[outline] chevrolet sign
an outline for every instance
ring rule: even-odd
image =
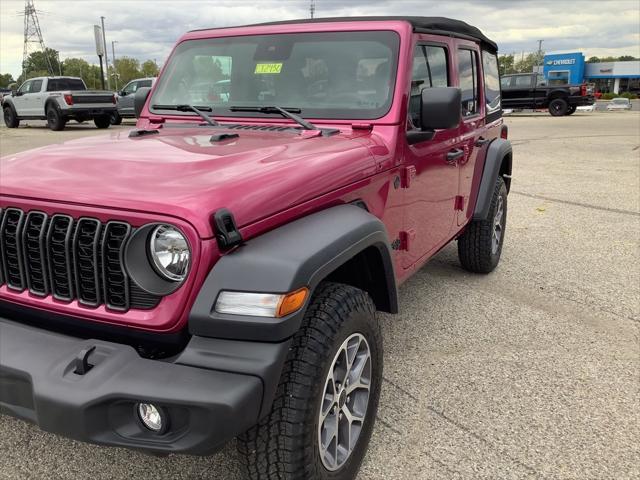
[[[545,63],[550,66],[567,65],[572,65],[576,63],[576,59],[574,58],[569,58],[571,59],[567,59],[549,60]]]

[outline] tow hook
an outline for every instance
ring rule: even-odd
[[[96,348],[94,345],[90,347],[86,348],[79,352],[74,361],[75,365],[74,373],[78,375],[84,375],[94,366],[88,362],[89,355],[90,356]]]

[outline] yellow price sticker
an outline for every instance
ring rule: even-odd
[[[280,74],[282,67],[283,63],[257,63],[255,69],[255,74]]]

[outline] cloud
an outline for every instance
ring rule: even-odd
[[[502,52],[529,52],[537,49],[537,40],[544,39],[543,47],[547,52],[582,51],[587,55],[640,55],[640,8],[637,0],[611,0],[606,2],[557,0],[524,0],[507,2],[502,0],[448,1],[405,0],[401,1],[377,0],[316,0],[316,16],[409,15],[445,16],[460,19],[477,26],[498,43]],[[177,0],[94,0],[35,0],[45,44],[60,51],[61,58],[80,57],[97,64],[93,35],[93,24],[100,24],[100,15],[105,16],[108,48],[111,57],[111,41],[116,40],[116,55],[132,56],[140,60],[155,59],[159,64],[165,60],[176,40],[186,31],[199,28],[231,26],[277,20],[309,17],[309,0],[219,0],[215,1]],[[25,8],[23,0],[0,0],[0,72],[9,72],[16,76],[20,73],[23,47],[23,19],[18,13]]]

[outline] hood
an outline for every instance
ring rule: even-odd
[[[375,172],[375,164],[368,147],[366,137],[356,139],[345,132],[331,136],[306,137],[293,130],[281,131],[213,129],[202,127],[164,127],[158,134],[129,139],[127,131],[118,131],[105,136],[80,139],[3,157],[0,161],[0,193],[4,195],[172,215],[189,221],[204,239],[213,235],[210,219],[212,213],[219,208],[227,208],[232,211],[239,226],[244,226],[290,207],[371,175]],[[221,133],[237,133],[239,137],[212,143],[211,135]]]

